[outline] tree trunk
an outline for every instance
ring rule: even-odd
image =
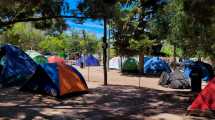
[[[140,73],[144,73],[144,52],[141,52],[139,55],[139,71]]]
[[[172,46],[174,47],[173,50],[173,58],[174,56],[173,61],[173,70],[177,69],[176,68],[176,45]]]
[[[120,71],[122,72],[123,60],[121,54],[120,57]]]
[[[107,85],[107,20],[108,19],[104,18],[104,31],[103,46],[103,62],[104,76],[104,85]]]

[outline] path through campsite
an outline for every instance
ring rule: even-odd
[[[22,120],[39,119],[69,120],[71,119],[78,120],[125,120],[129,119],[134,120],[203,120],[207,118],[185,116],[187,107],[191,104],[190,97],[193,95],[187,90],[180,90],[180,91],[162,87],[157,85],[159,78],[141,77],[141,83],[139,88],[139,78],[132,75],[123,75],[119,72],[115,70],[108,71],[108,86],[103,86],[103,76],[102,67],[91,67],[89,70],[88,68],[82,69],[78,68],[85,78],[90,89],[90,93],[80,96],[74,96],[63,99],[56,99],[52,97],[34,94],[20,92],[15,88],[0,89],[0,119],[18,119]],[[88,70],[91,72],[88,74]],[[88,75],[90,79],[88,81]]]

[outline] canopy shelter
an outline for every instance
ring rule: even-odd
[[[82,56],[76,61],[76,65],[81,66],[81,62],[82,63],[86,66],[100,66],[100,63],[98,59],[92,55],[91,54],[86,56]]]
[[[49,57],[48,58],[48,63],[65,63],[65,60],[63,58],[56,56],[51,56]]]
[[[145,62],[144,67],[144,73],[147,74],[161,74],[162,72],[166,72],[170,73],[171,71],[170,66],[163,60],[158,57],[154,57]]]
[[[45,94],[57,97],[59,97],[72,93],[88,92],[88,89],[87,85],[83,77],[80,72],[77,71],[74,67],[65,65],[66,64],[58,63],[46,63],[48,64],[43,64],[38,66],[36,71],[32,78],[27,82],[25,84],[21,89],[23,91],[30,91],[32,92]]]
[[[38,52],[34,50],[27,50],[26,52],[37,64],[41,64],[48,63],[48,62],[47,58]]]
[[[19,48],[15,46],[8,44],[7,44],[0,47],[1,52],[0,53],[2,57],[1,58],[1,65],[2,67],[0,75],[0,84],[3,84],[3,86],[10,86],[17,85],[21,85],[26,82],[27,79],[33,75],[36,69],[37,65],[26,53]]]

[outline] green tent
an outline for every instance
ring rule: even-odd
[[[66,57],[66,53],[64,52],[60,52],[58,55],[59,57],[64,58]]]
[[[125,61],[122,66],[122,72],[134,73],[138,72],[138,64],[137,60],[136,60],[133,58],[129,58],[126,60]]]
[[[48,62],[47,58],[38,52],[33,50],[29,50],[25,52],[38,64],[48,63],[46,62]]]

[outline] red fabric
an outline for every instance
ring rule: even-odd
[[[63,63],[64,64],[65,63],[64,59],[57,56],[52,56],[48,58],[48,63]]]
[[[188,109],[189,111],[198,110],[202,111],[211,110],[215,110],[215,78],[213,78],[208,84],[200,93],[191,105],[189,109]]]

